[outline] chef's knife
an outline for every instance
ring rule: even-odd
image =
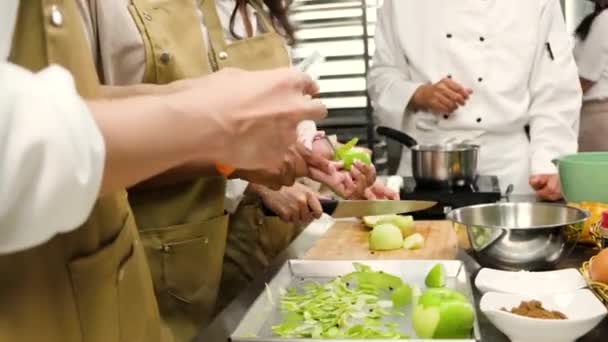
[[[392,214],[401,214],[424,210],[433,207],[437,203],[430,201],[387,200],[344,200],[340,201],[334,200],[320,200],[323,212],[335,218],[359,217]],[[264,214],[268,216],[278,216],[271,210],[264,206]]]

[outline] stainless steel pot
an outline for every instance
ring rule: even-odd
[[[377,133],[397,141],[409,148],[411,151],[411,156],[412,174],[418,185],[444,186],[463,186],[468,185],[474,182],[477,175],[477,169],[479,145],[460,143],[436,145],[419,145],[417,141],[405,133],[388,127],[381,126],[377,128]]]

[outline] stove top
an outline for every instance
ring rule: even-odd
[[[401,192],[401,199],[406,200],[425,200],[438,202],[438,204],[432,208],[423,211],[412,213],[415,219],[445,219],[445,214],[454,209],[472,205],[498,202],[501,198],[501,191],[497,176],[478,176],[475,182],[469,186],[463,187],[459,186],[453,187],[447,187],[435,188],[417,186],[416,181],[411,177],[404,177],[404,183]]]

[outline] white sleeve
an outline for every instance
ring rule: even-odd
[[[0,3],[0,60],[5,60],[9,54],[14,30],[14,26],[17,18],[17,12],[19,1],[17,0],[2,0]]]
[[[393,18],[393,8],[391,0],[386,0],[378,12],[377,26],[375,32],[375,52],[373,58],[373,62],[368,74],[368,91],[377,117],[381,124],[394,127],[401,127],[407,106],[415,92],[423,83],[411,81],[408,63],[402,50],[398,43],[398,35]]]
[[[585,40],[579,42],[575,50],[575,55],[580,77],[588,80],[594,82],[598,81],[601,77],[603,72],[608,65],[608,11],[605,11],[597,17],[596,17],[590,30],[589,34]]]
[[[551,160],[566,154],[575,153],[578,147],[578,135],[580,111],[582,100],[582,91],[578,78],[577,70],[572,53],[572,47],[562,15],[559,0],[547,0],[543,9],[540,20],[540,30],[535,60],[529,82],[531,100],[529,108],[529,118],[531,145],[530,163],[531,167],[531,174],[554,174],[558,171]]]
[[[53,66],[35,74],[7,62],[0,62],[0,254],[14,252],[34,247],[45,242],[57,234],[73,230],[86,220],[96,200],[103,173],[105,149],[103,139],[87,106],[77,93],[71,75],[61,67]]]
[[[226,184],[225,195],[225,209],[228,213],[233,214],[237,209],[244,196],[244,194],[249,184],[250,183],[246,181],[241,179],[229,179]]]

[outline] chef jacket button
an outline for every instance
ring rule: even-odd
[[[224,51],[220,51],[222,52],[219,52],[218,57],[222,60],[226,60],[228,57],[228,53]]]
[[[452,75],[450,74],[448,74],[447,77],[448,79],[452,79]]]
[[[476,120],[477,123],[481,123],[482,119],[483,118],[478,117]]]
[[[63,15],[58,6],[56,5],[52,5],[50,11],[50,21],[53,26],[57,27],[61,27],[63,24]]]
[[[478,79],[478,82],[482,82],[483,80],[482,76],[481,78],[480,76]]]
[[[448,39],[452,38],[452,34],[451,33],[447,33],[449,34],[446,34],[446,36]]]
[[[171,58],[171,55],[167,52],[163,52],[163,54],[162,52],[159,58],[160,60],[163,64],[168,64]]]
[[[478,39],[482,42],[486,41],[484,40],[486,39],[482,36]]]
[[[447,120],[449,117],[449,115],[445,114],[444,114],[443,118]]]

